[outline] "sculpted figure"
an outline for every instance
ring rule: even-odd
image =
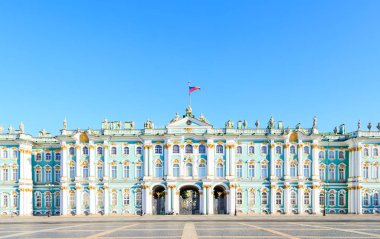
[[[357,126],[359,131],[360,129],[361,131],[361,120],[359,120]]]
[[[269,129],[273,129],[274,127],[274,120],[272,116],[271,115],[269,122],[268,123],[268,127]]]
[[[260,123],[259,120],[256,120],[255,124],[256,128],[259,128],[260,127]]]
[[[247,120],[244,120],[243,123],[243,127],[245,130],[248,126],[248,124]]]
[[[179,114],[177,112],[174,117],[170,122],[171,123],[178,121],[180,118]]]
[[[243,124],[241,120],[239,120],[237,124],[237,128],[240,129],[242,129],[243,126],[241,125]]]
[[[10,134],[14,133],[13,132],[13,130],[14,130],[12,125],[11,124],[8,128],[9,135]]]
[[[317,118],[318,117],[314,116],[313,123],[313,128],[317,128]]]
[[[203,114],[202,112],[199,118],[199,120],[205,123],[210,123],[208,121]]]
[[[25,123],[21,122],[19,127],[20,131],[20,133],[24,133],[24,124]]]
[[[109,128],[108,119],[107,121],[106,117],[103,123],[105,131],[106,130],[110,129]]]
[[[372,125],[370,121],[367,126],[368,130],[371,131]]]
[[[120,120],[117,124],[118,125],[118,129],[121,129],[122,128],[122,124]]]

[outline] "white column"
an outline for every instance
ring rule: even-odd
[[[193,166],[193,177],[194,179],[198,179],[198,163],[200,158],[198,152],[197,148],[194,148],[194,159],[192,164]]]
[[[303,214],[304,212],[304,186],[302,185],[298,185],[298,195],[297,193],[298,199],[298,212],[299,214]]]
[[[153,145],[150,145],[149,149],[148,147],[148,156],[149,154],[148,161],[149,162],[148,169],[149,170],[148,173],[149,177],[153,177],[154,176],[153,167],[154,163],[153,152]]]
[[[180,176],[181,178],[185,177],[185,161],[184,163],[185,159],[185,147],[184,145],[180,145],[180,160],[179,164],[180,168]]]
[[[60,185],[61,183],[60,192],[60,214],[63,215],[67,215],[68,213],[68,197],[69,197],[67,180],[68,178],[68,169],[67,164],[68,166],[67,157],[67,149],[66,142],[62,142],[61,149],[61,160],[60,164],[61,176]]]
[[[109,200],[110,196],[109,193],[109,189],[108,185],[106,186],[104,186],[104,214],[107,215],[110,213],[109,208],[110,208],[109,205]]]
[[[298,177],[299,179],[303,179],[303,164],[304,166],[303,157],[303,145],[301,140],[300,139],[297,146],[298,150]]]
[[[213,215],[214,213],[213,199],[214,197],[213,192],[211,186],[212,185],[208,185],[207,190],[208,201],[207,205],[208,203],[207,209],[208,207],[208,215]]]
[[[275,179],[275,147],[274,142],[275,141],[271,140],[269,145],[270,153],[269,151],[270,159],[270,178],[271,180]]]
[[[215,165],[214,167],[215,162],[214,145],[212,140],[207,140],[207,179],[214,179],[215,169],[214,171]]]
[[[145,191],[144,196],[145,194],[144,202],[145,200],[145,213],[149,215],[152,214],[152,193],[149,187],[150,186],[145,185],[144,189]]]
[[[271,214],[275,213],[276,199],[276,187],[275,185],[271,185],[270,194],[270,212]]]
[[[76,215],[81,215],[82,213],[82,207],[81,209],[82,201],[82,196],[81,189],[79,185],[77,185],[75,186],[76,192]]]
[[[358,214],[362,214],[362,187],[360,184],[360,183],[362,180],[362,147],[360,143],[359,143],[357,148],[356,155],[356,161],[357,175],[357,187],[356,194],[357,208],[357,212]]]
[[[104,155],[104,163],[103,167],[104,173],[104,181],[107,181],[109,177],[109,148],[108,143],[106,140],[104,143],[104,153],[103,151]]]
[[[89,179],[91,180],[95,180],[95,145],[92,143],[90,143],[89,148],[89,154],[90,152],[89,159]]]
[[[165,212],[168,213],[172,211],[171,204],[172,206],[172,201],[171,203],[172,197],[172,187],[173,187],[172,185],[168,185],[166,189],[165,202]]]
[[[312,150],[312,180],[314,181],[318,181],[320,179],[319,172],[319,166],[318,149],[318,142],[315,140],[313,140],[313,142],[311,146]]]
[[[290,179],[290,170],[289,153],[289,140],[286,140],[284,146],[284,179],[286,180]]]
[[[144,155],[143,159],[144,169],[144,178],[147,177],[149,177],[149,149],[150,145],[144,145]]]
[[[231,178],[230,165],[230,146],[226,144],[225,147],[226,163],[225,167],[226,169],[226,178]]]
[[[205,215],[206,213],[205,198],[205,192],[204,188],[202,188],[204,189],[199,191],[200,199],[200,214]]]
[[[66,183],[62,184],[61,183],[60,198],[60,214],[63,215],[67,215],[68,213],[68,200],[69,196],[68,191],[68,187]]]
[[[175,214],[179,214],[179,195],[180,193],[178,189],[177,191],[174,187],[173,189],[173,204],[174,212]]]
[[[284,188],[284,211],[286,214],[291,212],[290,207],[290,185],[285,185]]]
[[[320,212],[319,196],[320,194],[320,186],[318,185],[313,185],[312,188],[312,213],[315,214],[319,214]]]
[[[172,151],[172,144],[171,146],[170,141],[169,141],[165,144],[164,161],[164,166],[165,170],[164,174],[166,177],[167,178],[173,178],[172,172],[173,173],[171,161]]]
[[[236,153],[235,146],[235,142],[232,142],[231,146],[230,144],[230,174],[232,178],[236,177],[236,161],[235,157]]]
[[[77,177],[76,181],[77,179],[78,181],[81,176],[81,167],[80,163],[81,155],[81,147],[79,143],[77,142],[75,146],[76,152],[76,179]]]
[[[232,184],[233,185],[230,185],[229,203],[229,213],[230,215],[234,215],[235,211],[236,199],[236,185]]]
[[[90,185],[89,188],[89,194],[90,204],[89,206],[90,214],[96,214],[96,192],[95,188],[96,189],[95,185]]]

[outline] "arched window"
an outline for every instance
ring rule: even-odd
[[[143,147],[139,146],[137,147],[136,148],[136,154],[138,155],[142,155],[142,148]]]
[[[255,165],[253,164],[249,164],[248,169],[249,178],[250,177],[252,178],[255,177]]]
[[[155,148],[155,154],[162,154],[162,146],[160,145],[156,145]]]
[[[364,157],[368,157],[369,156],[369,152],[368,148],[364,148],[363,151],[363,153]]]
[[[192,145],[188,144],[187,144],[185,148],[185,153],[190,154],[188,153],[193,153],[193,149]]]
[[[340,193],[339,196],[339,206],[344,206],[345,204],[345,195],[342,193]]]
[[[141,190],[137,189],[139,190],[136,190],[135,197],[135,203],[137,207],[141,207],[142,203],[142,195]]]
[[[129,147],[125,146],[127,147],[124,147],[123,152],[124,155],[129,155],[130,151],[129,152]]]
[[[365,206],[369,206],[369,194],[367,193],[365,193],[363,197],[363,205]]]
[[[35,199],[36,197],[35,204],[36,208],[41,208],[42,206],[42,197],[41,192],[36,192],[35,197],[36,195]]]
[[[199,170],[198,174],[200,178],[205,178],[206,176],[206,165],[204,163],[200,163],[202,164],[199,164],[199,168],[198,172]]]
[[[179,145],[174,145],[173,148],[173,152],[172,150],[173,154],[179,154],[180,153],[180,149]]]
[[[193,165],[191,163],[187,163],[186,166],[186,176],[191,177],[193,176]]]
[[[103,148],[101,147],[97,147],[97,153],[98,155],[102,155],[103,153]]]
[[[45,205],[47,208],[51,208],[52,200],[51,194],[50,192],[46,192],[45,197]]]
[[[276,195],[276,205],[281,205],[282,203],[282,196],[281,192],[277,192]]]
[[[7,194],[3,194],[3,203],[2,207],[5,208],[7,208],[9,205],[9,195]]]
[[[319,159],[324,159],[324,151],[320,151],[319,154]]]
[[[328,156],[329,154],[329,159],[331,160],[335,158],[335,151],[331,151],[333,150],[329,151]]]
[[[37,153],[36,156],[36,161],[41,161],[42,160],[42,156],[41,153]],[[4,152],[6,152],[5,150]]]
[[[82,150],[83,154],[84,155],[88,155],[89,153],[88,147],[86,145],[85,148],[84,146]]]
[[[343,151],[339,151],[338,156],[339,159],[342,160],[344,159],[344,152]]]
[[[373,205],[375,206],[379,206],[379,193],[374,193],[373,198]]]
[[[216,153],[221,154],[223,154],[224,150],[223,151],[223,146],[221,145],[217,145],[216,148]]]
[[[206,153],[206,149],[205,145],[201,144],[202,145],[199,145],[198,151],[199,149],[199,154],[205,154]]]
[[[267,154],[267,147],[266,146],[262,146],[261,149],[261,154]]]
[[[294,206],[297,204],[297,196],[295,191],[291,191],[290,198],[290,203],[293,207]]]
[[[305,192],[304,195],[304,203],[305,205],[309,205],[310,203],[310,193],[309,192]]]
[[[129,192],[124,192],[123,197],[123,204],[124,206],[128,206],[130,203],[130,199]]]
[[[268,196],[267,192],[262,192],[261,199],[261,204],[266,205],[268,204]]]
[[[161,162],[157,162],[155,165],[155,177],[162,177],[163,175],[163,167]]]
[[[117,153],[117,148],[115,147],[111,147],[111,155],[116,155]]]
[[[242,173],[242,164],[237,164],[236,167],[236,177],[241,178],[243,176]]]
[[[310,150],[309,146],[305,146],[304,149],[304,154],[310,154]]]
[[[103,195],[103,191],[98,191],[97,196],[97,203],[98,207],[103,207],[104,205]]]
[[[328,172],[329,170],[329,179],[330,181],[334,181],[335,179],[335,167],[329,167]]]
[[[248,153],[249,154],[254,154],[254,150],[255,152],[254,147],[255,146],[249,146]]]
[[[61,160],[61,153],[55,153],[55,160],[57,161]]]
[[[373,155],[374,157],[378,157],[379,155],[379,153],[378,148],[374,148],[373,151]]]
[[[241,146],[237,146],[236,150],[236,154],[242,154],[242,147]]]
[[[75,208],[75,201],[76,203],[75,193],[74,191],[70,191],[69,196],[69,202],[70,208],[73,208],[71,209]]]
[[[179,177],[180,175],[180,169],[179,164],[175,163],[177,164],[173,164],[173,176],[175,177]]]
[[[334,193],[330,193],[329,196],[329,206],[335,206],[335,194]]]
[[[249,190],[248,201],[248,205],[251,209],[255,204],[255,191],[253,190]]]
[[[70,155],[74,155],[75,154],[75,150],[74,147],[70,147],[69,149],[69,153]]]
[[[50,161],[51,159],[51,153],[46,153],[45,155],[45,159],[46,161]]]
[[[236,200],[237,205],[241,206],[242,204],[242,192],[239,191],[238,193],[237,191]]]
[[[295,147],[296,146],[292,145],[290,147],[290,154],[295,154],[296,152]]]
[[[276,146],[276,150],[275,148],[276,154],[281,154],[282,152],[281,146]]]
[[[18,151],[16,150],[11,151],[13,152],[12,158],[13,157],[14,158],[18,158]]]
[[[319,204],[321,205],[325,205],[325,197],[324,193],[320,193],[319,196]]]
[[[216,168],[217,172],[217,177],[222,178],[220,177],[224,177],[224,165],[222,163],[218,163]]]
[[[114,190],[111,194],[111,206],[113,206],[113,207],[117,206],[117,200],[118,202],[117,197],[117,192],[115,191]]]

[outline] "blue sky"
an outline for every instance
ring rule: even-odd
[[[35,134],[43,127],[55,135],[61,127],[63,118],[67,116],[69,128],[99,128],[104,116],[111,120],[134,120],[140,129],[146,119],[152,119],[156,126],[164,126],[177,112],[183,114],[187,104],[187,84],[189,80],[203,89],[192,94],[192,105],[195,115],[203,113],[215,127],[223,127],[226,120],[247,119],[251,127],[257,118],[265,126],[271,114],[276,120],[283,120],[285,126],[293,127],[300,121],[304,127],[311,127],[313,116],[317,115],[320,130],[327,131],[344,122],[349,130],[355,129],[359,118],[365,126],[370,120],[374,126],[380,121],[380,82],[380,1],[224,1],[220,0],[158,1],[44,1],[40,0],[32,1],[0,1],[0,95],[1,109],[0,124],[6,129],[9,124],[18,127],[20,120],[24,121],[27,132]]]

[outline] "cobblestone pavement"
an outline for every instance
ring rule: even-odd
[[[102,221],[97,218],[87,218],[87,222],[78,218],[69,220],[64,218],[55,218],[50,221],[46,220],[39,220],[35,217],[30,219],[1,220],[5,218],[0,218],[0,238],[116,238],[162,238],[169,239],[173,238],[184,239],[205,238],[203,239],[222,238],[380,238],[380,221],[376,218],[372,217],[368,220],[364,217],[358,217],[362,220],[340,220],[337,218],[327,221],[323,220],[295,220],[291,217],[278,220],[247,220],[241,217],[221,217],[219,221],[217,217],[210,217],[208,221],[206,217],[191,217],[187,221],[180,217],[175,217],[171,220],[166,217],[156,217],[130,218],[126,221],[106,219]]]

